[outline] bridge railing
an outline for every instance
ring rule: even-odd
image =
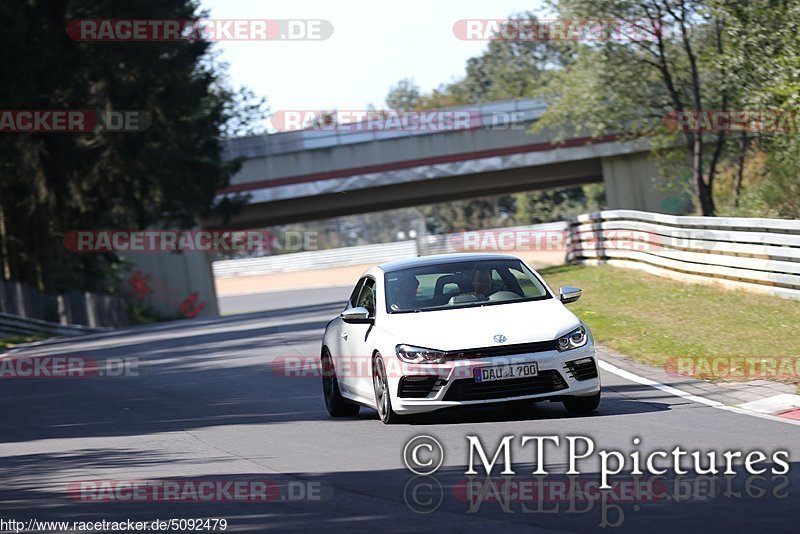
[[[581,215],[569,220],[568,249],[567,257],[569,261],[593,264],[604,263],[643,270],[658,275],[686,281],[714,284],[760,292],[787,298],[800,299],[800,221],[775,219],[673,216],[629,210],[610,210]]]
[[[278,154],[397,138],[442,133],[447,131],[401,128],[372,129],[355,127],[350,129],[323,128],[319,129],[312,128],[231,139],[227,140],[223,143],[223,158],[229,160],[237,157],[256,158]],[[523,123],[537,120],[546,108],[546,104],[541,100],[535,99],[519,99],[447,108],[448,111],[468,110],[480,117],[480,124],[486,127],[497,126],[498,117],[512,117],[515,122]],[[442,110],[427,110],[427,112]]]

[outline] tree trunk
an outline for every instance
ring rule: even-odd
[[[703,216],[715,216],[715,207],[712,193],[711,186],[704,181],[702,177],[700,177],[698,187],[699,192],[698,196],[700,203]]]
[[[740,199],[746,154],[748,143],[747,133],[743,131],[741,135],[741,141],[740,154],[738,164],[738,169],[734,192],[733,204],[735,208],[738,208]]]
[[[715,210],[710,186],[705,180],[703,166],[703,141],[701,133],[696,133],[690,136],[689,147],[692,157],[692,161],[691,165],[692,171],[692,176],[695,188],[695,192],[700,205],[702,215],[707,216],[714,216]]]

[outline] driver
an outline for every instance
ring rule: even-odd
[[[494,292],[493,290],[492,275],[490,270],[485,268],[476,268],[473,272],[472,276],[473,292],[469,294],[474,296],[481,300],[485,300]]]
[[[401,273],[396,281],[392,285],[392,301],[390,306],[393,311],[412,309],[416,306],[416,298],[419,285],[419,281],[414,275],[406,273]]]

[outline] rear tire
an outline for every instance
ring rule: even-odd
[[[334,367],[332,358],[327,348],[324,349],[321,357],[322,375],[323,391],[326,407],[331,417],[353,417],[357,415],[360,409],[359,405],[350,403],[343,398],[340,391]]]
[[[595,411],[599,405],[601,397],[601,393],[599,392],[594,395],[582,397],[573,397],[569,399],[565,399],[563,403],[568,412],[579,414],[587,413]]]

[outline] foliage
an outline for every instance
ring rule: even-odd
[[[467,61],[464,77],[419,97],[417,108],[426,109],[532,96],[548,100],[548,109],[533,129],[551,132],[557,140],[577,135],[598,137],[613,131],[648,140],[661,167],[661,186],[682,189],[688,186],[701,214],[759,211],[789,217],[797,212],[793,196],[784,193],[799,189],[792,165],[798,152],[797,132],[701,132],[677,129],[673,118],[680,112],[751,110],[780,110],[797,112],[800,102],[800,3],[796,0],[766,0],[759,2],[733,2],[729,0],[553,0],[550,4],[554,16],[564,21],[609,20],[624,21],[637,32],[605,39],[574,41],[552,39],[521,41],[506,39],[498,33],[482,54]],[[761,174],[752,174],[748,159],[766,153]],[[537,20],[530,12],[508,18]]]
[[[564,125],[594,135],[609,131],[623,131],[648,138],[662,162],[673,176],[683,176],[682,166],[691,174],[696,199],[703,215],[717,214],[714,186],[719,173],[733,172],[740,175],[753,145],[771,152],[780,151],[791,145],[782,134],[776,144],[775,134],[679,131],[668,127],[670,114],[701,111],[755,109],[797,109],[800,7],[796,1],[734,2],[722,0],[563,0],[552,4],[561,18],[604,18],[622,20],[641,28],[640,36],[575,45],[575,61],[554,75],[540,94],[550,100],[550,106],[536,129],[559,128],[565,136]],[[789,177],[781,178],[781,156],[772,162],[777,187],[785,186]],[[742,190],[740,179],[730,193],[737,200]],[[662,25],[647,24],[655,19]],[[789,205],[783,213],[792,213]]]
[[[519,41],[503,39],[493,39],[482,54],[468,60],[464,78],[442,86],[428,94],[419,94],[418,89],[408,80],[401,80],[389,93],[386,104],[397,109],[438,109],[535,95],[559,69],[573,61],[574,54],[571,48],[555,41]],[[602,186],[596,184],[584,187],[560,188],[433,204],[419,208],[426,218],[429,232],[442,233],[553,221],[604,205]],[[510,16],[515,20],[535,24],[537,20],[533,13],[527,12]],[[397,101],[407,102],[406,107],[398,107]],[[400,96],[412,94],[414,99]]]
[[[138,18],[189,19],[201,14],[193,0],[142,0],[127,3],[83,0],[32,0],[0,5],[0,16],[7,24],[0,41],[0,60],[9,74],[0,88],[4,109],[15,109],[144,111],[152,121],[146,130],[132,133],[108,132],[3,134],[0,138],[0,272],[4,278],[28,282],[49,293],[71,288],[99,291],[111,290],[118,258],[111,255],[76,255],[68,252],[60,241],[66,232],[77,229],[140,229],[161,223],[187,227],[194,226],[199,218],[229,214],[237,205],[235,200],[215,204],[215,193],[226,186],[239,164],[221,161],[219,138],[242,133],[263,114],[263,103],[245,91],[229,88],[222,66],[215,63],[210,43],[200,40],[161,42],[76,42],[64,30],[73,19]]]
[[[554,188],[460,201],[454,201],[423,206],[417,208],[426,216],[428,232],[436,234],[534,224],[556,221],[586,212],[604,209],[605,205],[604,189],[601,184],[590,184],[583,186]]]
[[[390,110],[406,111],[418,108],[420,100],[420,94],[419,89],[411,79],[401,79],[397,85],[391,88],[386,98],[386,103]]]

